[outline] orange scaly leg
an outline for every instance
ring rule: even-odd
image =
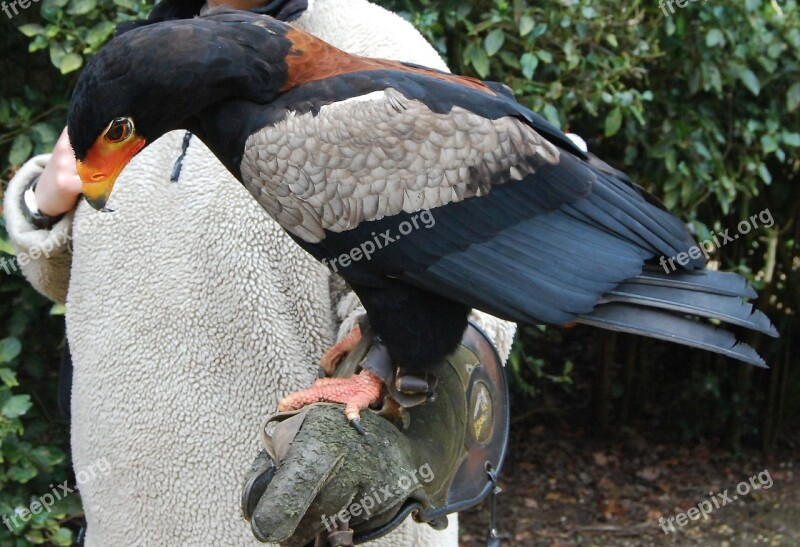
[[[382,381],[374,374],[368,370],[363,370],[359,373],[349,378],[318,378],[310,388],[293,393],[280,400],[278,407],[279,411],[296,410],[317,402],[345,403],[345,414],[351,424],[361,435],[365,434],[360,422],[360,411],[381,401]]]
[[[333,374],[340,361],[358,344],[362,337],[361,327],[357,324],[348,334],[328,350],[322,357],[320,361],[320,365],[329,377]]]

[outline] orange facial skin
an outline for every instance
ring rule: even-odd
[[[101,134],[90,149],[85,159],[77,162],[77,170],[82,182],[82,192],[87,202],[95,209],[104,210],[116,180],[120,173],[129,162],[146,144],[145,140],[134,133],[130,138],[118,143],[109,142]]]

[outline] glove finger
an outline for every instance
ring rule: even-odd
[[[275,474],[276,468],[275,464],[266,451],[262,450],[257,457],[246,476],[245,483],[242,493],[241,502],[241,506],[243,515],[246,520],[250,521],[254,510],[259,502]]]
[[[314,405],[294,438],[252,513],[251,524],[254,533],[260,540],[276,542],[286,545],[304,545],[320,532],[329,532],[348,527],[359,529],[363,523],[369,528],[380,527],[393,517],[407,498],[421,496],[421,486],[408,480],[416,466],[413,448],[395,426],[372,411],[365,411],[362,416],[367,434],[361,437],[344,419],[340,405]],[[250,487],[250,495],[255,495],[256,487]]]

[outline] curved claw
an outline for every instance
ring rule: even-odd
[[[357,419],[351,419],[349,423],[360,435],[364,436],[367,434],[366,433],[359,419],[355,418]]]

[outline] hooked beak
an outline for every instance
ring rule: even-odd
[[[115,182],[120,173],[133,157],[145,146],[146,140],[134,133],[122,143],[108,143],[101,134],[82,161],[77,161],[77,171],[82,182],[82,193],[87,202],[95,209],[102,211],[111,211],[106,206]]]

